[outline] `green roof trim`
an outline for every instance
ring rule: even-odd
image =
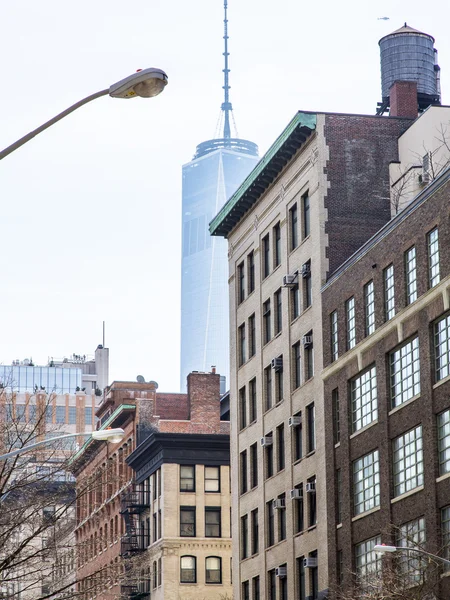
[[[211,235],[227,237],[243,216],[257,201],[275,179],[292,157],[316,129],[317,113],[298,112],[267,152],[240,186],[210,223],[209,230]]]

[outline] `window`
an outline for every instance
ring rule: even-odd
[[[306,600],[306,589],[305,580],[304,555],[296,559],[297,570],[298,592],[298,600]]]
[[[365,335],[367,336],[371,334],[375,331],[375,305],[374,286],[374,282],[370,280],[364,287],[364,297],[365,319]]]
[[[279,472],[285,468],[285,448],[284,429],[284,425],[279,425],[276,430],[277,438],[277,471]]]
[[[304,343],[305,381],[310,380],[314,375],[314,365],[313,342],[313,335],[311,330],[304,337]]]
[[[258,554],[259,550],[259,528],[258,513],[258,509],[251,510],[251,554],[253,555]]]
[[[242,303],[245,299],[245,272],[244,261],[237,266],[238,295],[238,304]]]
[[[298,388],[301,384],[301,360],[300,345],[300,341],[292,345],[292,359],[293,365],[292,363],[293,377],[293,389]]]
[[[263,259],[263,279],[267,277],[270,273],[270,242],[269,233],[262,239]]]
[[[307,453],[314,451],[316,446],[315,425],[315,411],[314,402],[306,407],[307,423]]]
[[[246,393],[246,389],[244,385],[239,391],[239,422],[240,430],[244,429],[247,425],[247,414]]]
[[[272,477],[274,473],[273,466],[273,444],[272,444],[265,446],[265,462],[266,474],[266,478],[268,478]],[[272,432],[271,432],[265,436],[271,438],[272,438]]]
[[[250,600],[250,584],[248,580],[243,582],[242,583],[242,596],[241,594],[242,600]]]
[[[246,338],[245,323],[238,328],[239,350],[239,366],[242,366],[246,361]]]
[[[274,514],[273,500],[269,500],[271,501],[266,502],[266,508],[267,530],[267,545],[268,547],[272,546],[275,542]]]
[[[195,507],[180,507],[180,537],[195,537],[196,533],[195,512]],[[154,515],[154,534],[155,534],[156,524],[156,515]],[[156,541],[155,535],[154,536],[154,541]]]
[[[247,272],[248,290],[248,294],[250,294],[254,291],[255,287],[255,271],[254,252],[252,251],[247,257]]]
[[[220,467],[205,467],[205,492],[220,492]]]
[[[256,351],[256,325],[255,314],[253,314],[249,317],[248,321],[249,343],[249,358],[255,355]]]
[[[240,493],[243,494],[247,492],[248,488],[248,484],[247,461],[247,451],[245,450],[240,453]]]
[[[303,484],[301,483],[294,487],[299,490],[300,494],[299,498],[294,501],[293,509],[294,511],[294,533],[298,533],[304,530],[304,495]]]
[[[257,406],[256,383],[256,377],[249,382],[249,416],[250,424],[257,420]]]
[[[64,406],[56,406],[56,423],[59,424],[64,424],[66,419],[66,407]],[[19,419],[20,414],[21,413],[17,410],[18,406],[17,404],[16,407],[16,415]]]
[[[269,366],[264,369],[264,380],[265,402],[265,410],[269,410],[272,406],[272,368],[273,367]]]
[[[158,586],[161,586],[162,582],[162,558],[159,558],[158,561]]]
[[[366,371],[361,375],[351,380],[351,400],[352,422],[352,428],[354,432],[359,430],[378,418],[377,406],[376,367],[374,366]]]
[[[271,313],[270,298],[264,302],[263,307],[263,313],[264,335],[264,343],[268,343],[271,339]]]
[[[338,524],[342,522],[342,474],[341,469],[336,469],[336,496],[335,500],[336,510],[336,521]]]
[[[299,284],[297,283],[290,289],[291,307],[291,320],[296,319],[300,314],[300,291]]]
[[[308,308],[312,303],[312,289],[311,266],[311,262],[309,259],[305,264],[306,269],[305,274],[303,277],[304,286],[303,284],[304,296],[304,309]]]
[[[280,265],[281,261],[281,227],[279,222],[273,227],[273,241],[274,249],[273,264],[274,268]]]
[[[250,475],[251,487],[252,489],[258,486],[258,451],[256,443],[250,446]]]
[[[281,332],[282,328],[282,292],[281,288],[275,292],[274,298],[275,312],[275,316],[274,331],[275,335]]]
[[[394,268],[392,264],[383,271],[384,285],[384,291],[385,313],[385,320],[387,321],[391,319],[395,316],[395,302],[394,279]]]
[[[294,250],[298,245],[298,215],[297,204],[294,204],[289,211],[289,216],[290,238],[290,251]]]
[[[221,557],[207,557],[205,562],[206,570],[205,583],[210,584],[221,584],[222,582]]]
[[[443,550],[442,554],[445,559],[450,560],[450,506],[446,506],[441,511],[441,522],[442,542]],[[446,569],[448,572],[448,565]]]
[[[268,572],[268,600],[276,600],[276,578],[275,569],[273,569]]]
[[[425,531],[425,519],[422,517],[400,526],[396,545],[402,547],[415,547],[423,548],[426,540]],[[398,558],[400,569],[409,579],[412,584],[423,580],[423,572],[428,560],[424,557],[412,552],[400,552]]]
[[[447,316],[435,323],[434,330],[435,365],[435,375],[436,381],[439,381],[450,375],[450,315]]]
[[[241,560],[248,558],[248,515],[243,515],[240,520],[240,524],[241,544],[240,543],[241,553],[240,551]]]
[[[210,537],[221,538],[221,511],[220,507],[205,507],[205,537]]]
[[[310,491],[306,491],[308,499],[308,527],[316,526],[317,520],[317,516],[316,493],[315,489],[316,487],[316,480],[315,476],[308,479],[307,482],[309,484],[308,487]]]
[[[330,316],[330,330],[331,352],[331,359],[333,363],[338,357],[338,318],[337,311],[333,311]]]
[[[439,248],[438,235],[438,231],[437,227],[430,232],[429,232],[427,236],[428,246],[428,260],[429,282],[429,287],[432,288],[440,282]]]
[[[334,443],[336,444],[340,442],[340,416],[339,393],[337,388],[332,391],[332,405],[333,421]]]
[[[379,456],[378,449],[358,459],[353,462],[353,485],[354,507],[354,514],[359,515],[380,505],[380,484],[379,461]]]
[[[259,576],[257,576],[252,578],[252,591],[253,595],[252,600],[260,600],[260,580]]]
[[[352,349],[356,344],[356,330],[355,307],[355,301],[353,297],[346,301],[346,329],[347,339],[346,337],[347,345],[347,350]]]
[[[417,337],[390,354],[390,371],[391,393],[391,399],[393,408],[409,400],[420,393],[420,372],[419,349],[419,339]]]
[[[358,582],[364,586],[364,583],[371,581],[372,585],[376,583],[376,579],[380,576],[382,563],[381,556],[376,553],[374,549],[375,545],[381,544],[381,540],[380,535],[355,545],[355,553],[356,573]]]
[[[310,233],[310,201],[308,193],[302,196],[303,230],[303,238],[309,237]]]
[[[303,434],[302,421],[298,426],[292,427],[294,458],[295,462],[303,457],[302,447],[303,449]],[[293,416],[298,416],[301,420],[302,413],[298,412]]]
[[[158,576],[157,569],[157,565],[156,561],[153,561],[152,569],[153,573],[153,589],[156,589],[158,584],[157,582]]]
[[[157,515],[155,512],[152,517],[153,527],[153,542],[156,542],[158,538],[157,521]],[[194,510],[194,525],[192,526],[191,527],[194,532],[193,534],[186,534],[190,536],[195,536],[195,508]],[[183,523],[183,526],[186,531],[190,528],[189,524]],[[183,519],[188,517],[183,516]],[[180,515],[180,520],[181,518],[181,513]]]
[[[406,305],[410,304],[416,300],[418,295],[417,290],[417,274],[416,251],[416,247],[412,247],[407,251],[405,253],[405,269],[406,291]]]
[[[190,492],[195,491],[195,466],[180,466],[180,492],[192,491]]]
[[[422,439],[422,426],[418,426],[395,439],[393,443],[393,463],[394,485],[394,496],[398,496],[411,490],[419,486],[423,485],[423,462]]]
[[[450,410],[447,410],[437,415],[438,439],[439,469],[439,474],[443,475],[450,472]]]
[[[279,580],[279,600],[288,600],[288,585],[287,577],[280,577]],[[287,563],[285,563],[279,566],[281,568],[287,569]]]

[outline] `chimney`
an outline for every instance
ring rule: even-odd
[[[187,386],[190,408],[190,420],[194,430],[198,433],[220,433],[220,374],[191,372],[188,376],[187,381]]]
[[[417,118],[418,114],[418,108],[417,85],[416,81],[395,81],[390,88],[390,116],[395,117],[404,117]]]

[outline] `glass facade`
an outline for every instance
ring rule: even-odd
[[[77,387],[81,388],[82,384],[82,368],[76,368],[46,367],[18,365],[0,365],[0,381],[4,387],[10,388],[17,392],[28,392],[40,391],[43,387],[46,392],[54,392],[58,394],[69,393],[74,394]]]
[[[256,145],[244,140],[235,140],[234,148],[226,147],[227,140],[214,140],[215,144],[208,146],[203,152],[200,144],[195,159],[183,166],[182,210],[182,268],[181,301],[181,389],[186,389],[186,377],[190,371],[210,371],[212,365],[216,366],[218,373],[229,378],[228,246],[227,240],[209,235],[208,224],[249,173],[258,160]]]

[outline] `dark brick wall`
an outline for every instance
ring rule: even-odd
[[[417,83],[414,81],[397,81],[390,87],[390,116],[417,118],[418,112]]]
[[[329,151],[329,159],[325,170],[329,184],[324,206],[328,209],[328,219],[326,226],[329,242],[327,253],[329,260],[329,274],[333,273],[342,263],[390,219],[389,180],[389,162],[398,160],[397,139],[410,125],[413,120],[404,118],[376,117],[352,115],[326,114],[324,132]]]
[[[418,335],[421,371],[421,395],[390,415],[389,366],[388,355],[399,343],[397,328],[387,335],[362,355],[362,369],[376,364],[378,401],[378,423],[371,426],[351,439],[350,419],[349,380],[359,373],[356,357],[345,364],[339,371],[324,380],[327,471],[327,495],[329,526],[329,561],[331,590],[337,585],[337,551],[343,550],[343,565],[344,583],[349,585],[355,568],[354,545],[381,533],[383,543],[393,543],[392,527],[425,516],[427,550],[439,555],[442,545],[440,534],[440,508],[450,504],[450,478],[437,482],[438,466],[436,415],[450,406],[450,380],[435,388],[432,330],[433,321],[446,313],[441,293],[435,300],[412,314],[403,324],[403,339]],[[353,295],[356,299],[357,344],[364,338],[364,310],[363,287],[371,278],[375,281],[376,329],[384,324],[383,269],[392,262],[394,266],[396,313],[405,308],[404,252],[414,244],[417,252],[418,294],[420,298],[428,289],[427,233],[437,225],[439,230],[440,268],[441,280],[450,274],[450,224],[449,220],[450,176],[447,182],[365,255],[327,287],[323,292],[324,346],[324,365],[330,365],[330,315],[333,310],[338,310],[339,345],[341,358],[345,348],[345,301]],[[422,423],[424,462],[424,489],[393,504],[392,439]],[[381,509],[352,522],[353,508],[352,462],[375,449],[379,449],[381,493]],[[341,438],[338,446],[334,446],[332,410],[332,392],[337,389],[339,393]],[[336,471],[340,467],[342,476],[342,527],[336,529]],[[450,579],[442,578],[439,600],[450,598]]]

